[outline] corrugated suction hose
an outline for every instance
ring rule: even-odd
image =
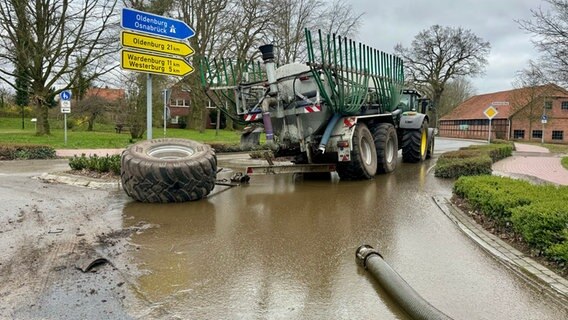
[[[397,273],[386,263],[380,253],[372,247],[368,245],[361,245],[356,252],[356,258],[359,265],[370,272],[383,288],[412,318],[417,320],[421,319],[428,320],[447,320],[451,318],[434,307],[424,299]]]

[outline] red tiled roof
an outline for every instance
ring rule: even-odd
[[[93,87],[88,89],[85,95],[85,97],[97,97],[101,98],[110,102],[114,102],[121,99],[125,97],[125,91],[124,89],[120,89],[104,88]]]
[[[488,118],[482,113],[494,102],[508,102],[509,106],[493,106],[499,112],[493,119],[507,119],[517,111],[527,105],[532,97],[533,100],[535,96],[560,97],[568,97],[568,91],[554,84],[549,84],[535,87],[529,87],[474,96],[465,101],[439,120],[455,120],[484,119]]]

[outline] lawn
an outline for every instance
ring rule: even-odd
[[[544,144],[533,142],[524,142],[524,141],[520,143],[525,143],[544,147],[549,149],[550,152],[555,153],[564,154],[568,154],[568,145],[566,144],[550,144],[546,143]]]
[[[130,133],[124,132],[119,134],[115,132],[114,126],[110,125],[95,124],[95,131],[88,132],[83,128],[75,128],[67,130],[67,144],[65,144],[63,125],[63,121],[54,119],[50,120],[51,131],[51,135],[47,136],[36,136],[34,126],[29,119],[25,119],[25,129],[22,129],[22,120],[17,118],[8,118],[2,117],[0,120],[0,144],[5,143],[32,144],[43,144],[58,148],[76,149],[109,148],[123,148],[132,143]],[[195,130],[185,129],[178,129],[168,128],[166,131],[166,137],[184,138],[206,143],[238,144],[240,140],[240,133],[237,131],[219,130],[218,136],[215,129],[208,129],[202,133]],[[163,128],[153,128],[153,138],[159,138],[164,137],[164,133]]]

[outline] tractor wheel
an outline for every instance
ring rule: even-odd
[[[430,135],[429,133],[428,151],[427,149],[426,159],[429,159],[433,157],[434,153],[435,139],[433,129]]]
[[[377,155],[374,143],[374,139],[366,125],[363,123],[358,123],[355,128],[352,140],[353,144],[351,152],[351,161],[347,162],[339,162],[337,166],[337,172],[340,178],[346,180],[370,179],[374,177],[377,171]]]
[[[156,139],[140,142],[131,146],[122,153],[121,162],[121,177],[122,187],[128,195],[138,201],[145,202],[158,202],[163,203],[192,201],[201,199],[210,193],[215,184],[217,169],[217,162],[214,150],[210,147],[191,140],[181,139]]]
[[[381,123],[371,128],[374,140],[377,156],[377,173],[389,173],[394,171],[397,165],[398,147],[398,142],[396,130],[392,124],[386,123]]]
[[[425,160],[427,152],[428,142],[427,122],[424,120],[420,129],[406,130],[403,132],[402,145],[402,153],[404,162],[416,163]]]

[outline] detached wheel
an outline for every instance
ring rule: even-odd
[[[121,180],[123,188],[128,195],[138,201],[144,202],[161,203],[193,201],[201,199],[209,194],[215,185],[217,169],[217,160],[213,149],[209,146],[201,144],[191,140],[181,139],[156,139],[140,142],[131,146],[122,153],[121,162]]]
[[[389,173],[394,171],[397,165],[398,147],[398,142],[396,130],[392,124],[386,123],[381,123],[372,128],[371,128],[377,155],[377,173]]]
[[[341,179],[348,180],[370,179],[374,177],[377,171],[377,154],[373,137],[367,126],[363,123],[358,123],[355,128],[352,140],[353,144],[351,152],[351,161],[347,162],[339,162],[337,166],[337,172]]]
[[[416,130],[405,130],[403,134],[402,145],[402,153],[404,162],[416,163],[425,160],[427,152],[428,142],[427,122],[424,120],[420,129]]]

